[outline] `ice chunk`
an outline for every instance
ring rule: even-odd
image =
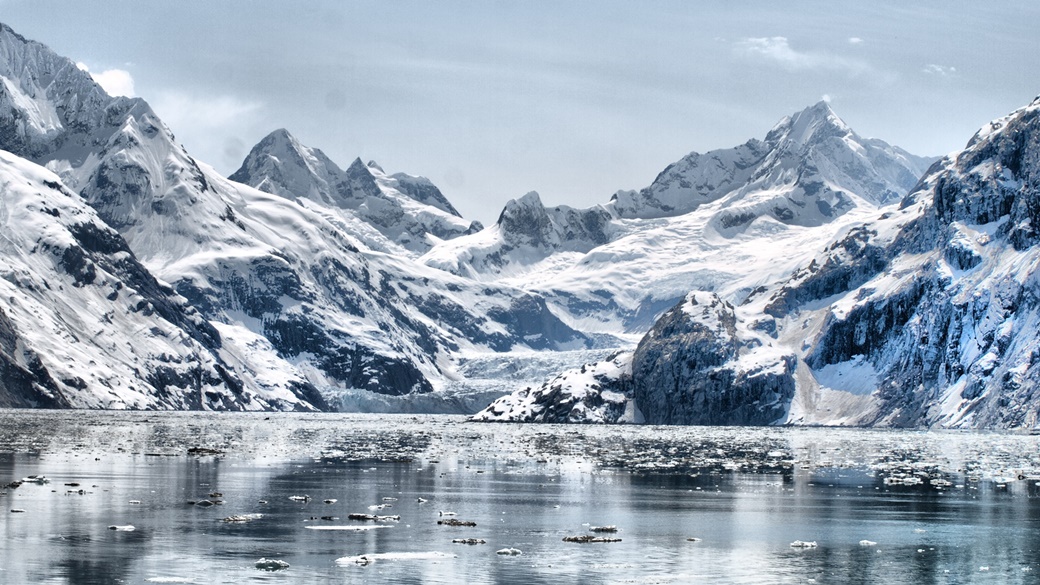
[[[522,550],[510,547],[496,551],[496,554],[501,555],[513,556],[522,555]]]
[[[118,531],[131,532],[136,530],[135,526],[131,525],[111,525],[107,527],[109,530]]]
[[[260,570],[269,571],[277,571],[289,568],[289,563],[278,559],[273,559],[261,558],[255,563],[255,567]]]
[[[793,548],[817,548],[818,546],[817,541],[806,541],[796,540],[789,545]]]

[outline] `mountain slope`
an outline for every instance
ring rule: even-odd
[[[316,386],[334,402],[341,391],[362,389],[394,395],[430,391],[443,382],[458,377],[453,361],[458,351],[502,351],[514,348],[549,349],[583,347],[591,341],[559,321],[538,297],[504,285],[479,285],[412,262],[398,245],[355,215],[300,195],[291,200],[224,179],[207,166],[198,163],[180,146],[144,100],[107,97],[76,65],[39,44],[27,41],[5,27],[0,32],[1,55],[15,56],[0,69],[5,81],[0,97],[0,126],[11,143],[0,142],[60,172],[108,224],[116,228],[146,267],[188,299],[221,334],[224,358],[236,367],[246,386],[298,389]],[[341,175],[351,193],[368,192],[365,205],[384,192],[378,181],[399,182],[357,163]],[[458,220],[454,216],[401,195],[403,200]],[[38,116],[37,111],[55,112],[56,117]],[[30,118],[55,122],[26,124]]]
[[[481,232],[440,244],[421,258],[429,265],[475,278],[518,286],[545,297],[556,312],[573,325],[593,332],[643,334],[657,317],[695,289],[715,292],[728,301],[738,304],[754,290],[772,284],[809,260],[820,241],[829,241],[843,230],[876,216],[880,205],[894,202],[913,186],[930,159],[917,158],[879,140],[860,138],[823,102],[779,122],[762,141],[755,139],[735,148],[690,155],[665,169],[650,187],[637,192],[619,192],[608,205],[582,210],[546,208],[532,194],[508,204],[497,224]]]
[[[1040,97],[1030,105],[982,128],[962,151],[935,164],[898,206],[889,207],[878,219],[847,230],[788,279],[756,292],[717,326],[697,330],[683,304],[668,312],[640,343],[630,368],[623,368],[599,384],[603,392],[623,392],[648,422],[726,424],[770,423],[997,428],[1037,427],[1040,417],[1040,340],[1040,199]],[[477,417],[483,420],[523,420],[526,413],[551,411],[553,399],[546,391],[501,400]],[[744,340],[716,359],[699,358],[727,345],[743,330]],[[760,362],[763,376],[740,377],[742,364]],[[664,359],[640,360],[655,345]],[[580,387],[557,388],[556,396],[580,393]],[[673,416],[693,398],[696,408]],[[557,415],[559,422],[577,417],[565,412]],[[704,386],[724,381],[706,393]],[[727,409],[712,408],[712,404],[729,404]],[[736,418],[726,414],[744,409]]]
[[[325,406],[312,387],[300,384],[292,391],[246,384],[222,355],[224,350],[220,333],[168,287],[154,279],[132,254],[125,241],[98,218],[97,214],[50,172],[0,150],[0,340],[0,404],[7,406],[35,406],[89,408],[244,409],[311,409]]]

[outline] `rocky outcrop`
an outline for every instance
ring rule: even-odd
[[[744,323],[739,323],[733,306],[711,293],[693,292],[682,302],[664,314],[640,343],[635,352],[632,366],[633,398],[649,424],[756,425],[772,424],[783,419],[795,390],[794,378],[795,356],[763,350],[761,338],[747,331]]]

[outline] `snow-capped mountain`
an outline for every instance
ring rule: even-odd
[[[591,331],[643,334],[655,318],[695,289],[716,292],[729,302],[739,303],[752,291],[777,281],[808,260],[818,243],[877,215],[878,207],[904,196],[933,159],[917,158],[879,140],[861,138],[836,116],[827,104],[822,102],[779,122],[762,141],[755,139],[735,148],[690,155],[665,169],[649,187],[637,192],[618,192],[609,204],[584,210],[544,207],[532,194],[506,205],[499,222],[481,232],[440,244],[421,258],[429,265],[482,280],[521,286],[546,298],[557,313],[574,326]]]
[[[263,388],[240,377],[226,358],[221,334],[172,290],[155,279],[136,259],[121,236],[105,224],[80,196],[68,190],[53,173],[11,154],[0,150],[0,340],[0,405],[86,408],[263,409],[313,409],[325,406],[313,386],[301,384],[293,388]]]
[[[0,77],[0,147],[48,166],[95,208],[100,218],[119,232],[144,266],[183,295],[219,331],[223,360],[251,392],[291,392],[308,401],[306,389],[316,386],[333,401],[342,390],[367,390],[389,394],[428,392],[438,383],[455,378],[454,354],[463,350],[556,349],[587,346],[590,339],[561,323],[538,297],[504,285],[481,285],[416,263],[371,225],[320,200],[309,189],[290,199],[227,180],[188,155],[143,99],[110,98],[72,62],[4,27],[0,31]],[[378,169],[353,166],[340,175],[353,193],[368,191],[366,204],[386,193],[379,183],[402,185],[431,201],[437,199],[419,178],[386,177]],[[401,195],[402,199],[450,218],[456,216]]]
[[[1040,375],[1040,252],[1036,210],[1040,208],[1040,97],[1030,105],[982,128],[963,150],[938,162],[898,205],[886,208],[878,219],[846,230],[789,278],[755,293],[740,306],[730,307],[695,291],[656,324],[631,357],[597,381],[594,393],[583,379],[503,398],[477,416],[482,420],[539,420],[540,413],[553,412],[552,421],[617,420],[618,405],[588,414],[588,405],[606,403],[594,394],[601,393],[617,404],[619,392],[649,422],[727,424],[765,423],[975,427],[1036,427],[1040,408],[1035,391]],[[555,405],[573,403],[580,396],[583,408],[561,409]]]
[[[319,149],[306,147],[283,128],[271,133],[254,146],[239,169],[228,178],[289,199],[306,198],[328,207],[338,208],[368,223],[392,241],[413,252],[422,253],[440,241],[479,231],[483,227],[477,222],[469,222],[463,219],[435,185],[427,179],[400,173],[388,176],[374,161],[366,165],[357,158],[344,172]]]
[[[428,265],[477,280],[493,280],[512,274],[529,272],[530,267],[555,254],[571,252],[587,253],[598,246],[608,243],[616,230],[611,212],[601,206],[588,209],[576,209],[568,206],[544,207],[537,192],[530,192],[520,198],[508,201],[493,227],[441,244],[422,258]]]

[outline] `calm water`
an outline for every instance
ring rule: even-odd
[[[0,582],[9,583],[808,583],[1029,583],[1040,581],[1040,436],[815,429],[759,429],[479,425],[444,416],[48,412],[0,411],[0,483],[44,474],[51,482],[2,489]],[[580,544],[561,541],[598,525],[616,525],[621,542]],[[271,573],[254,567],[259,558],[285,560],[289,568]],[[350,513],[400,515],[400,521],[349,521]],[[438,526],[444,511],[476,527]],[[261,514],[248,522],[225,523],[223,517]],[[187,503],[208,498],[224,502],[207,508]],[[495,554],[507,546],[523,551],[518,557]],[[816,548],[792,548],[795,540],[816,541]],[[214,449],[220,454],[188,455],[190,448]],[[486,544],[455,544],[462,538],[485,539]],[[364,567],[351,559],[361,554],[374,560]],[[133,531],[109,530],[112,525],[135,527]]]

